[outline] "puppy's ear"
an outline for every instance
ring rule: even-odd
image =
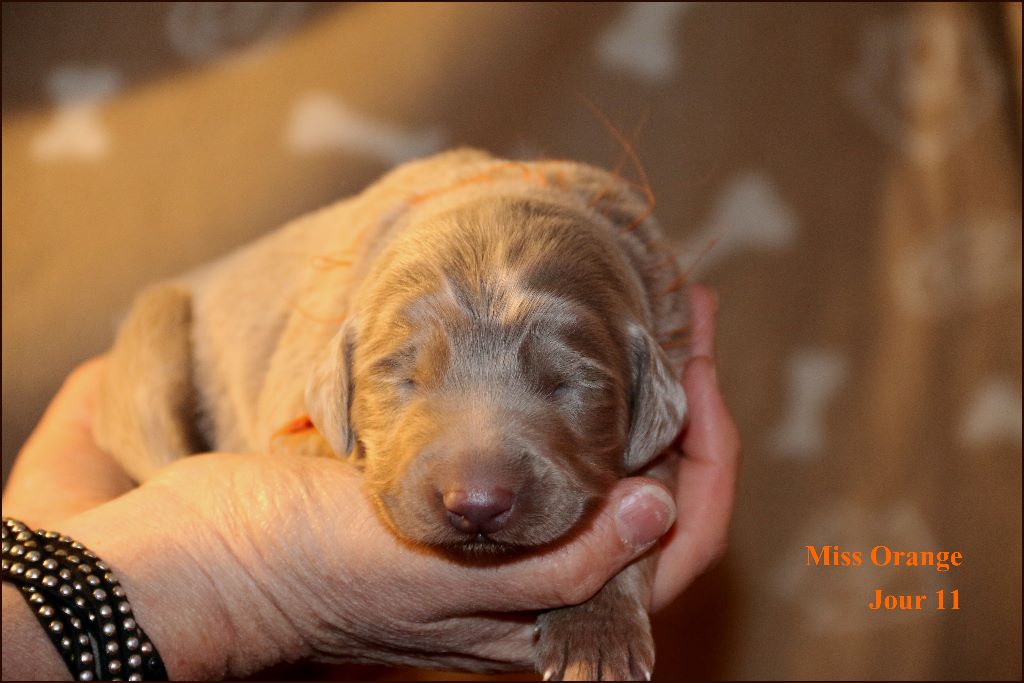
[[[669,446],[682,427],[687,407],[683,389],[662,349],[646,330],[634,322],[629,328],[632,378],[631,417],[628,443],[624,457],[624,467],[626,472],[632,473],[642,468]]]
[[[355,326],[352,320],[347,320],[317,360],[305,389],[305,404],[310,418],[336,455],[343,457],[351,453],[355,445],[355,436],[350,425],[350,411],[352,387],[352,364],[355,339]]]

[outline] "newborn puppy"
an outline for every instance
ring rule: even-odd
[[[395,534],[461,561],[493,561],[558,543],[581,527],[614,480],[646,468],[676,437],[684,420],[685,400],[680,384],[686,314],[677,269],[643,203],[622,179],[595,168],[568,162],[509,163],[472,150],[459,150],[401,167],[358,196],[299,220],[218,262],[141,295],[115,341],[101,405],[97,436],[138,481],[175,459],[205,448],[240,451],[275,450],[349,457],[365,471],[368,493]],[[650,558],[629,567],[586,604],[544,613],[538,621],[537,665],[547,678],[649,678],[654,663],[648,616]],[[316,431],[300,429],[306,414]]]

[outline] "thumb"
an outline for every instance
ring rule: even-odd
[[[617,482],[590,523],[569,541],[546,553],[507,565],[494,577],[506,587],[516,585],[515,605],[509,605],[510,609],[545,609],[584,602],[598,592],[607,582],[627,565],[648,550],[674,524],[676,513],[675,502],[665,486],[651,478],[631,477]]]
[[[101,357],[89,361],[78,367],[66,380],[19,454],[11,471],[3,497],[4,514],[17,515],[28,524],[52,526],[54,521],[68,517],[117,497],[133,487],[133,483],[117,462],[95,444],[92,433],[92,422],[105,360]]]

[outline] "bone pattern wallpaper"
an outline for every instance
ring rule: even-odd
[[[658,3],[615,4],[294,4],[290,3],[3,4],[3,472],[69,369],[109,345],[117,321],[140,286],[222,254],[306,211],[357,191],[391,166],[454,145],[471,145],[516,158],[567,157],[614,168],[622,151],[586,103],[591,102],[634,140],[657,199],[657,213],[693,278],[714,286],[720,294],[719,372],[745,442],[738,504],[728,557],[655,620],[660,678],[940,678],[1021,677],[1021,17],[1019,4],[869,5]],[[856,573],[807,568],[805,544],[869,549],[879,543],[902,549],[961,550],[967,561],[956,573],[864,568]],[[881,584],[903,593],[959,587],[965,604],[959,613],[870,614],[861,602]],[[346,676],[353,672],[307,665],[295,674]],[[394,677],[409,673],[359,668],[359,676]]]

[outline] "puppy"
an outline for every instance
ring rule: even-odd
[[[510,163],[473,150],[457,150],[400,167],[359,195],[298,220],[214,264],[149,289],[139,297],[114,343],[101,404],[97,437],[138,482],[173,460],[204,449],[301,452],[349,458],[365,470],[367,490],[395,534],[461,561],[494,561],[554,544],[578,530],[614,480],[649,467],[678,434],[685,416],[685,399],[680,383],[687,319],[679,272],[642,200],[616,175],[571,162]],[[647,614],[651,579],[649,558],[626,569],[586,604],[543,613],[538,622],[537,665],[547,678],[649,678],[654,656]],[[305,415],[316,430],[301,429]]]

